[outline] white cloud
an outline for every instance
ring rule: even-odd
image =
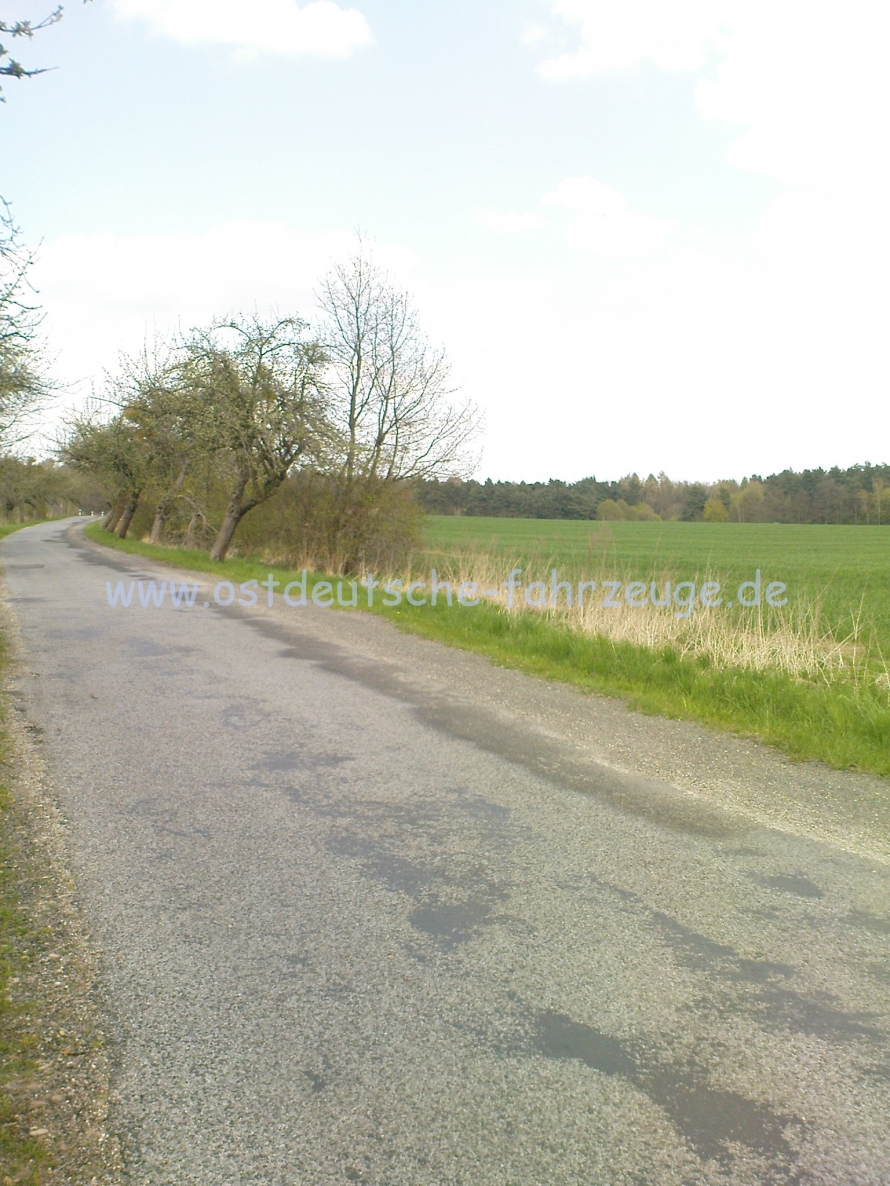
[[[539,215],[532,212],[502,211],[491,209],[480,209],[476,214],[477,221],[496,233],[506,235],[514,235],[535,230],[544,225],[544,219]]]
[[[550,0],[549,8],[558,25],[570,27],[578,35],[575,49],[540,62],[538,73],[552,81],[614,74],[650,62],[667,71],[689,73],[697,105],[705,118],[739,128],[739,135],[727,153],[732,163],[792,186],[807,187],[821,192],[860,189],[865,195],[875,183],[887,189],[888,176],[883,149],[890,110],[890,76],[886,69],[886,46],[890,37],[890,7],[875,0],[852,0],[841,9],[817,9],[802,0],[620,0]]]
[[[564,178],[555,190],[542,198],[542,205],[570,212],[570,218],[566,233],[568,244],[577,249],[612,258],[642,255],[657,250],[667,242],[674,228],[673,223],[630,211],[625,196],[590,176]]]
[[[608,74],[649,61],[666,70],[685,71],[702,117],[737,130],[726,154],[735,166],[774,180],[780,187],[755,226],[733,249],[713,246],[697,254],[674,243],[660,270],[656,256],[631,259],[620,276],[623,287],[658,294],[666,309],[686,310],[673,339],[686,344],[687,355],[675,358],[692,399],[708,384],[704,358],[722,390],[722,406],[743,400],[769,408],[771,430],[786,450],[794,446],[797,464],[830,460],[833,447],[848,460],[869,455],[874,437],[837,424],[836,401],[854,390],[864,406],[885,407],[890,365],[885,328],[890,309],[886,279],[890,272],[890,177],[884,149],[890,112],[890,78],[885,61],[890,32],[890,8],[873,0],[852,0],[841,9],[818,9],[799,0],[716,0],[708,7],[674,0],[607,3],[603,0],[550,0],[551,14],[578,30],[578,46],[572,53],[543,62],[540,72],[552,80]],[[568,234],[576,246],[597,250],[611,215],[620,226],[628,211],[593,187],[564,191],[565,181],[550,199],[578,212]],[[640,299],[636,315],[648,342],[657,342],[656,311]],[[587,213],[579,209],[585,192],[592,203]],[[886,410],[876,417],[887,426]]]
[[[590,268],[583,256],[575,268],[548,276],[536,271],[498,279],[489,274],[426,270],[412,254],[392,246],[375,247],[375,254],[418,297],[424,325],[433,341],[444,341],[454,365],[455,382],[486,411],[485,474],[504,477],[607,476],[666,467],[675,475],[711,477],[813,464],[853,463],[884,447],[890,426],[886,389],[890,362],[885,326],[890,313],[883,266],[887,252],[867,255],[859,227],[847,222],[829,250],[813,251],[814,236],[837,216],[834,206],[816,208],[790,193],[774,205],[753,239],[736,252],[697,251],[672,242],[668,251],[628,252],[610,268]],[[302,234],[283,224],[231,222],[198,234],[69,237],[44,244],[35,274],[62,380],[100,376],[122,350],[136,352],[146,339],[235,311],[314,314],[313,288],[330,263],[356,247],[353,233]],[[545,209],[578,222],[634,220],[622,197],[591,178],[568,178],[556,187]],[[853,392],[861,413],[852,417],[837,409]]]
[[[522,35],[523,44],[534,45],[547,40],[550,36],[550,32],[546,26],[535,23],[530,23],[525,26]]]
[[[373,40],[364,15],[355,8],[344,9],[331,0],[316,0],[301,7],[293,0],[108,0],[118,18],[144,20],[154,32],[183,44],[220,43],[251,53],[264,52],[290,56],[309,55],[342,59]]]
[[[699,70],[704,63],[710,48],[720,31],[722,14],[726,6],[717,0],[558,0],[550,5],[553,15],[578,29],[580,43],[576,49],[545,60],[539,67],[539,73],[547,79],[560,80],[591,75],[609,75],[632,68],[647,60],[667,70]]]
[[[571,278],[528,273],[501,279],[476,273],[434,278],[421,290],[425,306],[447,346],[466,393],[478,399],[487,414],[483,476],[537,478],[617,477],[633,470],[707,479],[809,466],[883,460],[890,429],[890,402],[886,398],[890,351],[884,328],[890,309],[879,276],[865,289],[851,288],[851,272],[806,255],[803,238],[787,243],[786,233],[800,213],[791,205],[745,252],[723,254],[678,249],[665,256],[632,257],[609,269],[579,267]],[[857,415],[843,411],[854,397]]]
[[[890,109],[890,78],[887,73],[885,48],[890,34],[890,8],[870,0],[853,0],[842,9],[820,12],[797,3],[778,4],[754,0],[735,8],[721,47],[721,59],[712,77],[700,77],[695,87],[696,102],[706,118],[741,127],[741,135],[730,148],[729,159],[739,166],[776,179],[785,184],[827,191],[888,182],[883,148]]]

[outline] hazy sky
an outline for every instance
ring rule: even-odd
[[[63,22],[16,51],[25,61],[59,68],[28,82],[9,82],[0,115],[0,187],[31,243],[42,241],[37,276],[59,375],[82,393],[122,349],[136,350],[146,337],[237,310],[313,313],[313,288],[331,260],[349,252],[358,229],[416,299],[429,335],[448,349],[456,384],[481,406],[487,420],[479,475],[515,479],[615,477],[632,470],[708,479],[784,468],[890,460],[890,228],[888,6],[877,2],[816,5],[775,0],[356,0],[355,6],[280,0],[69,0]],[[52,4],[2,0],[3,16],[41,16]]]

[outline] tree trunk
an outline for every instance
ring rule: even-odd
[[[106,517],[103,523],[103,530],[113,533],[117,526],[123,513],[124,508],[124,504],[123,500],[119,500],[113,504]]]
[[[210,553],[210,560],[224,561],[234,533],[247,508],[242,509],[238,503],[233,500],[228,506],[225,516]]]
[[[195,547],[194,529],[199,517],[198,513],[194,511],[188,526],[183,543],[186,549],[191,549]]]
[[[149,542],[154,545],[159,544],[162,537],[166,519],[167,508],[162,501],[158,504],[150,534],[150,538]]]
[[[122,539],[126,537],[131,522],[137,509],[139,494],[137,493],[130,497],[125,506],[116,529],[117,536]]]
[[[234,533],[242,517],[257,504],[258,499],[252,498],[246,502],[242,502],[249,478],[248,473],[242,473],[230,497],[223,522],[212,547],[210,554],[210,560],[224,561]]]
[[[174,484],[168,492],[162,497],[157,506],[155,516],[150,535],[150,544],[160,544],[167,516],[174,501],[186,478],[188,469],[187,461],[183,466]]]

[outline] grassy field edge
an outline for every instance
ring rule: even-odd
[[[375,607],[373,611],[391,620],[399,629],[483,655],[498,664],[540,677],[570,684],[586,692],[624,699],[632,709],[676,719],[685,719],[763,741],[797,760],[820,761],[834,768],[890,777],[890,699],[879,689],[850,681],[830,685],[803,681],[779,672],[717,667],[700,658],[683,658],[670,648],[658,650],[579,633],[547,618],[529,614],[509,614],[486,604],[471,610],[443,606],[418,609]],[[206,553],[151,545],[111,536],[94,523],[85,534],[96,543],[197,572],[217,574],[235,582],[261,578],[271,571],[284,583],[299,574],[252,560],[234,559],[222,563],[210,561]],[[316,573],[309,583],[323,578]]]

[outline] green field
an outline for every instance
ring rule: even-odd
[[[501,558],[505,578],[514,565],[540,574],[553,566],[574,579],[607,571],[620,581],[670,576],[680,580],[700,580],[708,575],[733,588],[760,568],[764,581],[783,581],[790,599],[817,609],[824,629],[845,637],[857,628],[864,643],[872,643],[875,659],[880,651],[890,660],[890,528],[824,525],[722,524],[666,522],[607,522],[429,516],[425,526],[423,555],[417,567],[443,565],[456,555],[490,554]]]

